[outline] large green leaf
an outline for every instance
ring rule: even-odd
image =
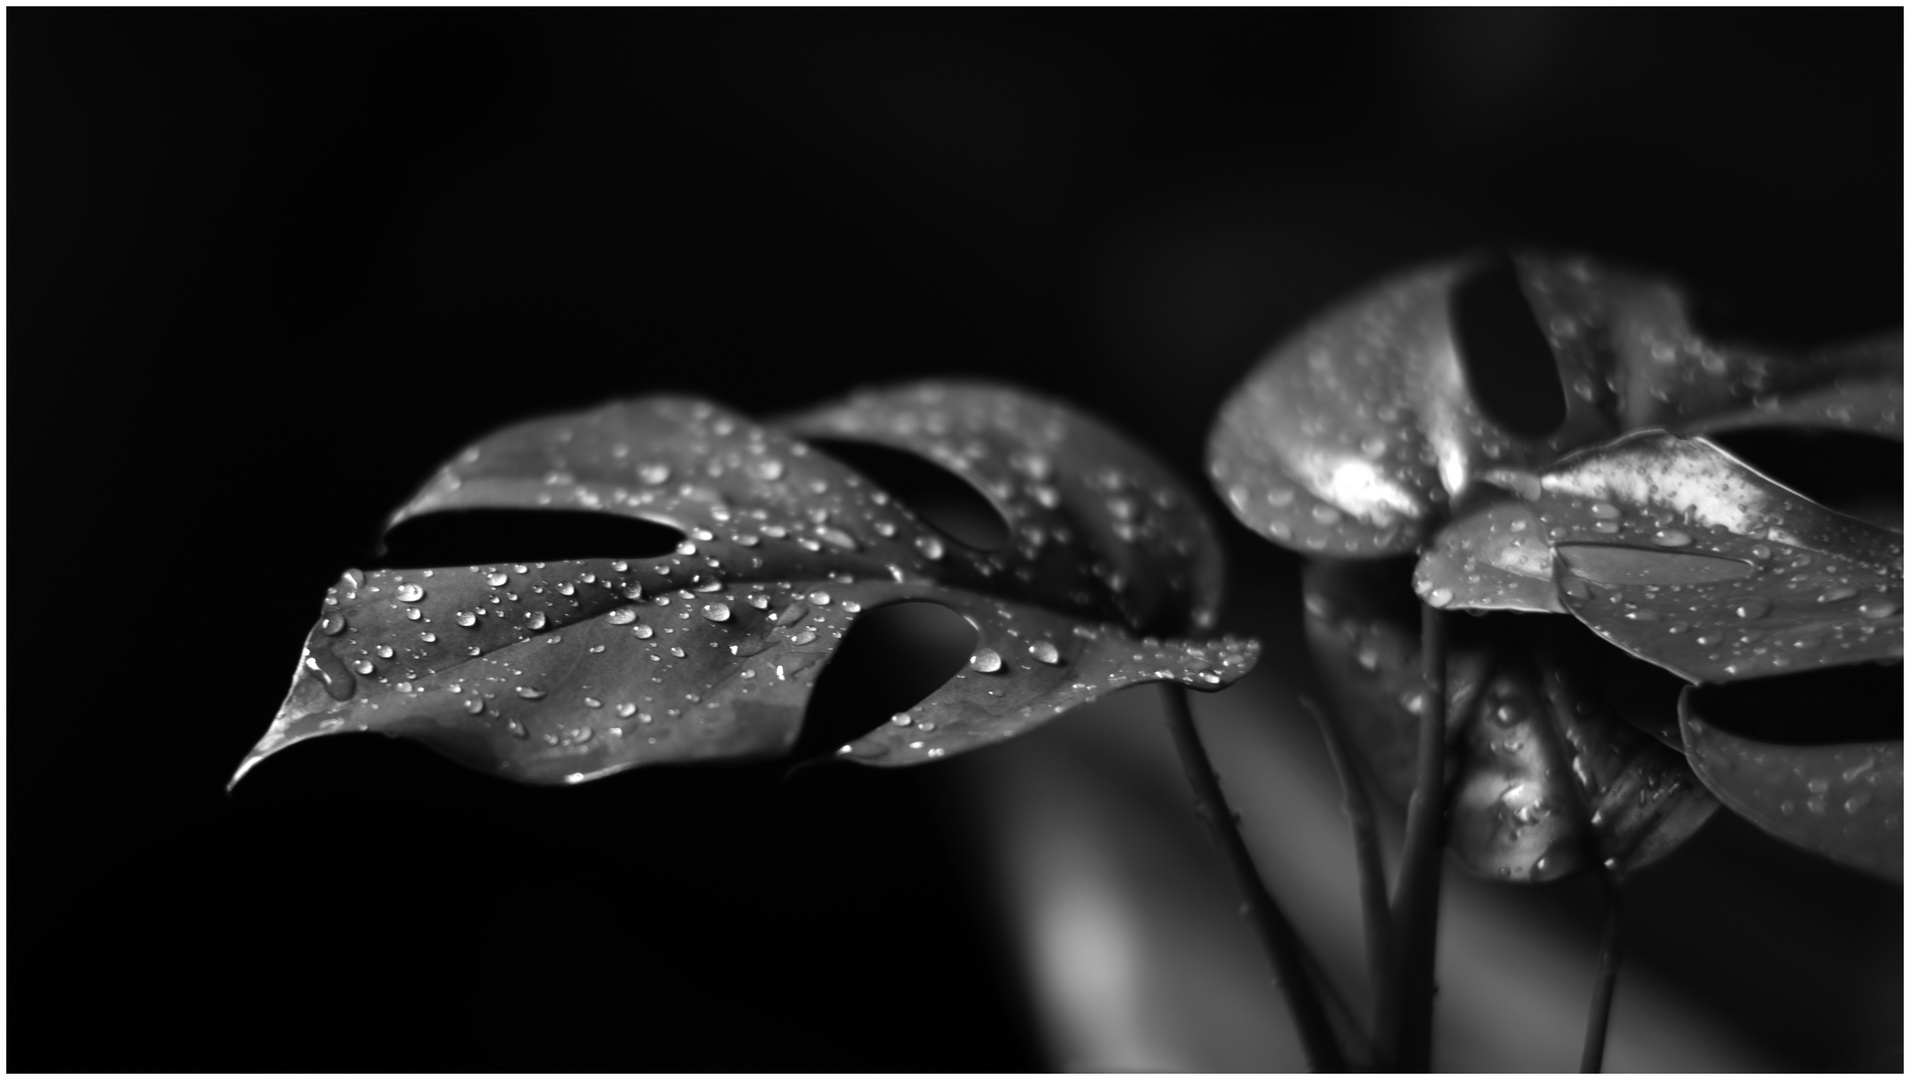
[[[1209,465],[1213,480],[1241,521],[1277,542],[1300,551],[1346,558],[1413,552],[1463,500],[1483,471],[1502,466],[1538,468],[1565,452],[1646,425],[1693,431],[1779,426],[1835,427],[1902,438],[1902,334],[1798,356],[1708,341],[1691,328],[1682,291],[1667,282],[1613,270],[1586,259],[1521,255],[1514,260],[1521,290],[1548,342],[1565,395],[1565,419],[1543,438],[1522,438],[1488,415],[1471,388],[1452,314],[1455,291],[1488,265],[1483,257],[1455,260],[1415,270],[1353,296],[1275,347],[1224,405],[1210,440]]]
[[[658,762],[754,758],[786,752],[795,740],[813,682],[859,614],[896,601],[934,601],[967,618],[979,636],[970,665],[908,712],[840,749],[840,757],[875,765],[914,764],[1006,739],[1118,687],[1160,679],[1212,691],[1250,669],[1258,646],[1230,639],[1203,643],[1145,638],[1211,625],[1221,580],[1217,542],[1195,499],[1163,469],[1107,427],[1064,407],[1001,388],[934,384],[869,394],[777,424],[760,424],[703,400],[652,397],[518,425],[485,438],[452,461],[392,518],[483,508],[586,510],[662,523],[685,535],[674,555],[350,573],[328,593],[283,707],[238,774],[293,743],[334,732],[371,731],[412,738],[477,767],[528,782],[575,782]],[[938,532],[865,477],[802,441],[801,433],[886,442],[925,454],[975,483],[1008,522],[1012,544],[1001,552],[978,551]]]
[[[1901,882],[1903,867],[1903,685],[1901,668],[1891,667],[1746,681],[1727,685],[1688,688],[1679,701],[1683,738],[1698,776],[1726,804],[1773,835],[1829,858]],[[1818,742],[1801,746],[1785,734],[1814,733]]]
[[[1515,882],[1543,882],[1606,865],[1627,874],[1663,856],[1694,833],[1716,807],[1685,763],[1684,756],[1627,724],[1604,689],[1616,680],[1599,667],[1599,645],[1565,620],[1494,618],[1455,621],[1448,663],[1447,774],[1451,802],[1448,849],[1470,872]],[[1414,784],[1414,735],[1425,698],[1415,606],[1406,599],[1398,568],[1386,563],[1351,563],[1312,559],[1304,573],[1308,637],[1319,672],[1351,739],[1383,791],[1404,804]]]
[[[1749,467],[1705,439],[1641,432],[1569,457],[1537,476],[1502,474],[1500,481],[1519,491],[1538,518],[1556,555],[1553,570],[1565,606],[1602,637],[1693,682],[1714,682],[1902,656],[1902,534],[1825,509]]]

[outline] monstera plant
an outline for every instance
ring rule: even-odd
[[[824,756],[873,768],[923,764],[1014,737],[1117,688],[1157,681],[1196,802],[1237,879],[1314,1069],[1429,1067],[1433,945],[1442,861],[1509,884],[1599,875],[1611,900],[1584,1064],[1598,1069],[1617,969],[1620,881],[1680,846],[1722,805],[1782,839],[1894,881],[1902,874],[1901,494],[1841,473],[1829,487],[1797,480],[1829,431],[1902,441],[1901,336],[1796,357],[1715,343],[1697,334],[1675,287],[1579,261],[1520,256],[1511,267],[1550,349],[1533,410],[1509,409],[1497,381],[1532,374],[1489,370],[1455,327],[1455,299],[1488,268],[1476,257],[1416,271],[1347,301],[1278,347],[1224,406],[1210,441],[1209,468],[1222,498],[1251,529],[1303,554],[1307,635],[1332,709],[1321,720],[1353,820],[1376,1002],[1370,1034],[1337,998],[1254,868],[1183,692],[1221,690],[1253,668],[1256,642],[1183,638],[1213,631],[1222,588],[1218,540],[1195,495],[1126,438],[1066,406],[1000,387],[939,382],[890,388],[762,422],[693,397],[640,398],[499,430],[459,454],[391,516],[391,526],[496,510],[618,516],[672,531],[668,553],[605,550],[590,558],[349,571],[326,592],[278,714],[232,780],[308,738],[364,731],[412,739],[477,769],[527,784],[578,784],[643,765],[754,760],[794,752],[815,682],[857,620],[883,606],[926,601],[962,616],[975,634],[968,664],[916,704]],[[907,453],[941,466],[984,496],[1007,530],[999,546],[937,527],[848,452],[857,445]],[[1365,784],[1408,806],[1405,851],[1390,898]],[[1744,449],[1774,432],[1787,439],[1773,464]]]
[[[1489,879],[1523,884],[1597,873],[1607,883],[1608,913],[1583,1065],[1598,1070],[1617,965],[1619,882],[1689,838],[1721,804],[1777,837],[1866,872],[1902,881],[1902,522],[1900,472],[1878,466],[1895,448],[1813,469],[1845,438],[1902,441],[1902,337],[1897,335],[1795,356],[1708,340],[1694,328],[1683,292],[1668,283],[1579,259],[1520,255],[1508,267],[1550,353],[1535,390],[1517,401],[1503,383],[1534,378],[1469,351],[1454,317],[1462,292],[1494,269],[1484,256],[1418,269],[1350,298],[1277,347],[1225,404],[1209,442],[1211,478],[1240,521],[1305,556],[1306,632],[1332,709],[1328,746],[1350,746],[1379,790],[1408,806],[1406,849],[1390,903],[1366,817],[1356,814],[1376,988],[1373,1060],[1383,1067],[1422,1071],[1429,1064],[1433,933],[1442,858]],[[1763,472],[1731,447],[1772,451]],[[1364,798],[1356,770],[1345,768],[1350,804]]]
[[[391,517],[390,525],[468,510],[586,511],[643,520],[678,532],[674,552],[644,559],[607,549],[600,558],[346,572],[325,595],[280,711],[232,781],[294,744],[321,736],[366,731],[415,740],[474,768],[530,784],[577,784],[647,764],[754,760],[790,753],[815,681],[857,619],[885,605],[924,600],[957,612],[975,631],[968,665],[914,706],[838,748],[834,759],[877,768],[927,763],[1010,738],[1118,688],[1151,681],[1219,691],[1252,669],[1259,647],[1250,640],[1195,641],[1163,636],[1212,629],[1222,586],[1218,541],[1198,499],[1145,453],[1100,423],[1066,407],[1010,390],[977,385],[927,384],[883,390],[761,424],[706,400],[649,397],[509,427],[462,451]],[[1237,870],[1259,927],[1322,1065],[1337,1064],[1325,1014],[1299,974],[1310,960],[1251,866],[1179,688],[1171,688],[1167,711],[1203,811]],[[905,450],[946,468],[984,494],[1007,526],[1007,545],[989,551],[938,530],[872,479],[825,450],[847,442]]]

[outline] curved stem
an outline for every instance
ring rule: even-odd
[[[1343,811],[1352,829],[1356,862],[1359,875],[1366,951],[1372,992],[1377,995],[1393,965],[1392,923],[1387,896],[1386,878],[1370,798],[1340,730],[1319,705],[1303,695],[1299,702],[1315,717],[1343,791]]]
[[[1445,809],[1444,766],[1445,715],[1447,710],[1446,630],[1440,610],[1422,604],[1422,669],[1426,692],[1419,715],[1417,777],[1408,812],[1405,846],[1393,912],[1396,930],[1393,976],[1379,997],[1376,1038],[1381,1068],[1404,1072],[1424,1072],[1430,1069],[1432,1005],[1440,881],[1443,859]]]
[[[1601,1073],[1615,985],[1621,956],[1622,932],[1622,899],[1616,875],[1607,870],[1601,876],[1605,888],[1606,910],[1600,945],[1600,956],[1580,1067],[1580,1073]]]
[[[1169,684],[1164,686],[1168,723],[1194,794],[1196,812],[1207,824],[1231,869],[1246,902],[1245,910],[1261,938],[1299,1034],[1310,1070],[1335,1073],[1344,1070],[1344,1059],[1316,989],[1308,975],[1305,956],[1295,932],[1263,882],[1240,835],[1238,819],[1227,804],[1217,776],[1200,739],[1184,688]]]

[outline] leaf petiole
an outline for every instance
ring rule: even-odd
[[[1344,1072],[1345,1060],[1317,991],[1308,973],[1305,955],[1296,933],[1261,878],[1241,836],[1237,819],[1225,799],[1218,777],[1202,744],[1184,688],[1165,686],[1164,691],[1167,720],[1195,798],[1195,811],[1208,825],[1245,898],[1245,909],[1265,948],[1301,1040],[1309,1070],[1319,1072]]]

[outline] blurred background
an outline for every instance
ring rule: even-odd
[[[1509,242],[1591,253],[1688,280],[1714,335],[1797,346],[1900,327],[1903,313],[1903,16],[1900,10],[1683,12],[921,11],[12,10],[7,15],[15,644],[8,768],[9,1068],[25,1071],[682,1071],[1294,1070],[1301,1058],[1221,867],[1193,817],[1152,688],[1124,692],[1019,741],[922,770],[654,769],[564,791],[512,787],[383,738],[324,739],[270,761],[229,798],[222,785],[273,715],[323,591],[348,566],[376,566],[382,518],[462,444],[509,420],[667,389],[701,393],[766,416],[873,382],[952,374],[1005,380],[1073,401],[1143,439],[1207,499],[1226,536],[1232,577],[1221,629],[1267,643],[1256,673],[1196,706],[1266,876],[1350,999],[1365,1000],[1350,850],[1321,744],[1294,698],[1308,689],[1295,560],[1232,523],[1201,477],[1208,421],[1258,356],[1320,306],[1402,265]],[[1803,856],[1722,812],[1685,850],[1630,882],[1630,935],[1607,1062],[1614,1070],[1902,1070],[1902,890]],[[1575,1066],[1601,909],[1589,883],[1512,890],[1447,874],[1436,1062],[1453,1070],[1559,1070]],[[922,694],[921,669],[851,637],[811,711],[867,727]]]

